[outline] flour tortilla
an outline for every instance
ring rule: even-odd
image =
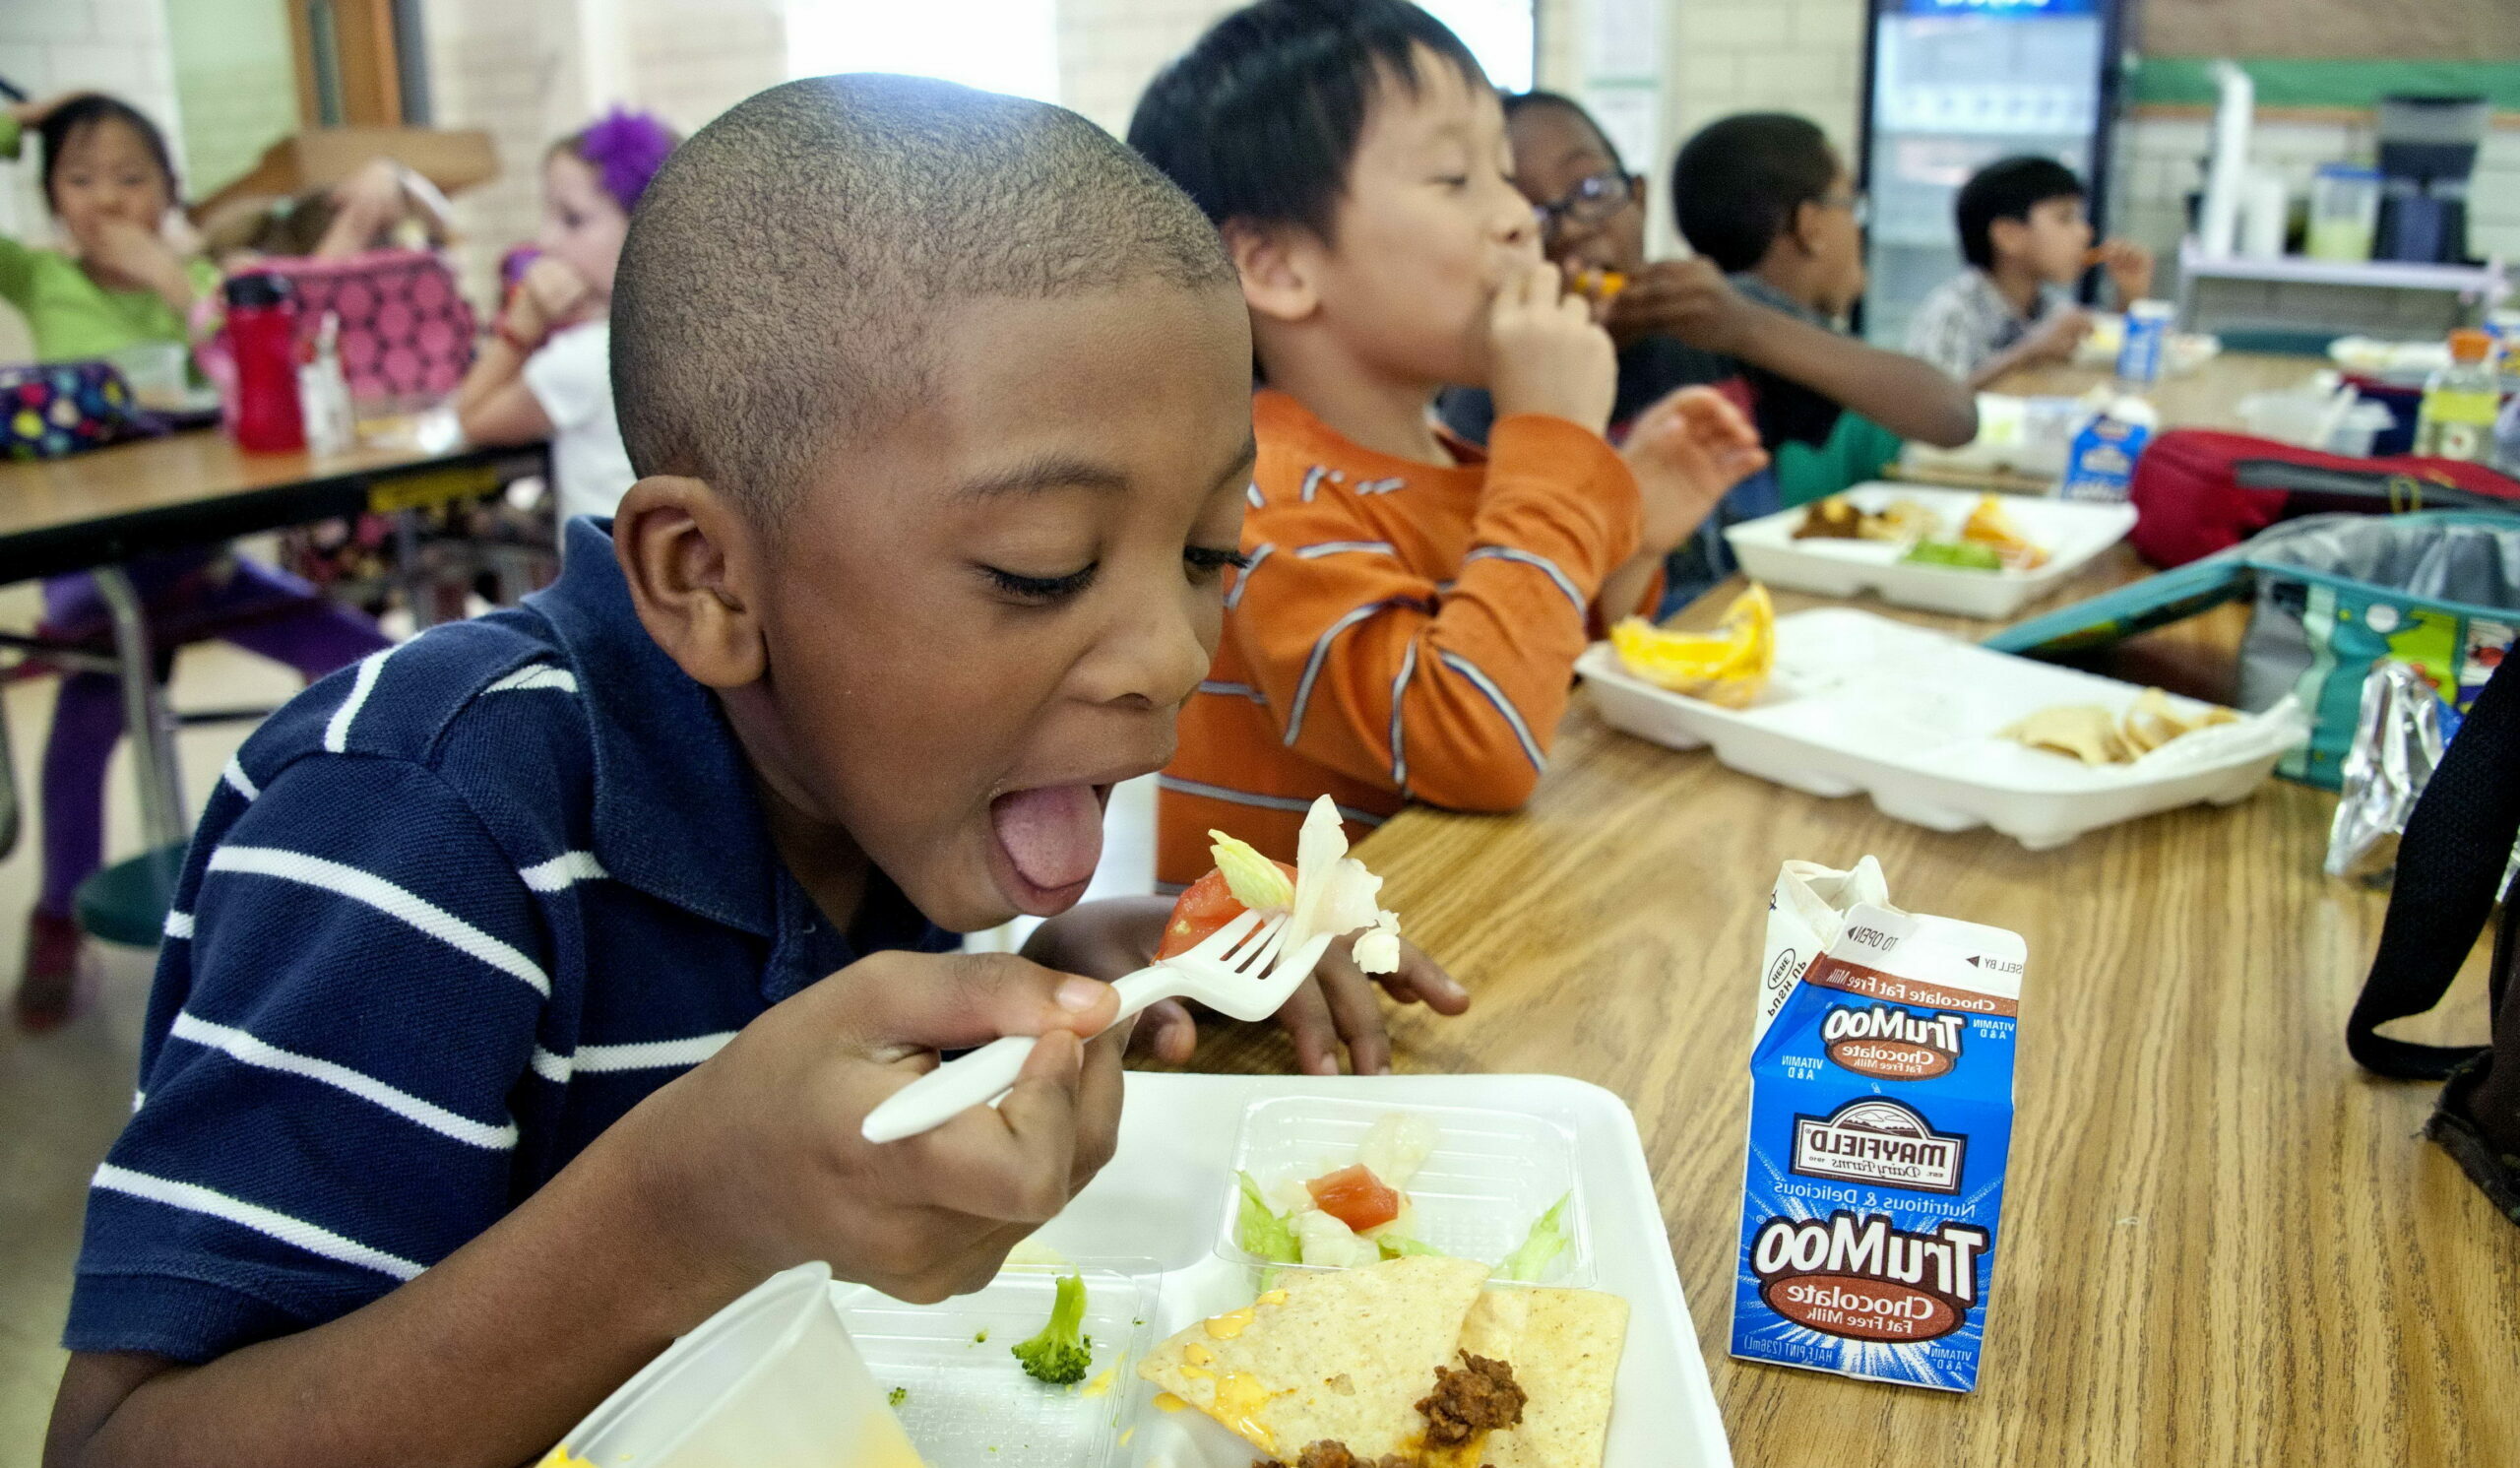
[[[1489,1269],[1477,1261],[1430,1255],[1405,1257],[1354,1270],[1282,1273],[1283,1303],[1256,1305],[1247,1327],[1230,1339],[1214,1339],[1197,1323],[1158,1346],[1138,1367],[1141,1376],[1211,1416],[1269,1455],[1291,1463],[1307,1443],[1338,1439],[1365,1459],[1417,1450],[1426,1423],[1414,1405],[1433,1390],[1437,1366],[1451,1365]]]
[[[1509,1361],[1527,1399],[1521,1424],[1486,1437],[1481,1462],[1491,1468],[1601,1468],[1630,1307],[1622,1297],[1592,1291],[1552,1289],[1495,1289],[1484,1292],[1466,1318],[1459,1348],[1466,1353]]]

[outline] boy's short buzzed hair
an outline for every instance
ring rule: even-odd
[[[640,199],[622,250],[611,306],[611,378],[620,429],[636,472],[704,479],[763,524],[791,503],[830,450],[899,415],[926,386],[931,326],[948,308],[985,297],[1044,298],[1159,282],[1186,289],[1232,288],[1237,278],[1215,230],[1183,194],[1100,128],[1067,109],[922,78],[870,74],[805,79],[767,90],[737,104],[675,150]]]
[[[1183,188],[1215,223],[1296,223],[1326,242],[1333,239],[1336,210],[1374,96],[1386,77],[1413,91],[1418,85],[1417,53],[1421,48],[1455,67],[1474,89],[1490,85],[1473,52],[1441,22],[1407,0],[1259,0],[1222,19],[1155,79],[1137,104],[1128,132],[1128,143]]]
[[[1693,249],[1730,274],[1755,269],[1802,205],[1825,200],[1840,164],[1820,128],[1806,118],[1787,113],[1744,113],[1721,119],[1704,127],[1681,148],[1672,165],[1671,194],[1677,228]]]
[[[2076,173],[2049,158],[2022,155],[1988,164],[1972,176],[1956,195],[1955,216],[1962,253],[1970,265],[1985,271],[1994,266],[1991,226],[1996,220],[2007,219],[2026,223],[2034,207],[2055,198],[2082,199],[2087,191]]]

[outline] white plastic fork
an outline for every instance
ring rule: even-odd
[[[1190,950],[1122,977],[1113,984],[1119,998],[1118,1025],[1165,998],[1188,998],[1237,1020],[1260,1020],[1274,1013],[1318,964],[1333,935],[1318,933],[1291,952],[1282,952],[1287,914],[1266,919],[1246,910]],[[866,1117],[861,1132],[868,1141],[880,1144],[925,1133],[971,1107],[992,1103],[1011,1089],[1038,1039],[1009,1035],[947,1061],[882,1102]]]

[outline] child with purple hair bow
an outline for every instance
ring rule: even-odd
[[[559,521],[581,514],[608,516],[636,478],[620,438],[609,391],[607,315],[613,276],[632,210],[680,138],[649,112],[617,108],[550,148],[542,162],[543,221],[531,257],[514,274],[494,331],[456,395],[458,416],[470,440],[490,445],[550,441]]]

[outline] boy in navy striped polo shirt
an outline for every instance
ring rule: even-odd
[[[440,629],[310,688],[249,740],[210,802],[170,913],[132,1119],[94,1179],[47,1463],[509,1464],[534,1456],[661,1347],[769,1273],[809,1257],[913,1301],[974,1288],[1096,1173],[1115,1143],[1122,1034],[1083,1044],[1113,1012],[1106,978],[1152,950],[1161,911],[1094,904],[1045,925],[1029,957],[946,956],[951,932],[1070,909],[1096,866],[1108,787],[1166,762],[1177,710],[1210,665],[1251,466],[1246,317],[1218,238],[1194,206],[1105,135],[1060,109],[904,77],[796,82],[744,102],[683,146],[644,197],[618,270],[612,362],[620,424],[642,478],[610,525],[574,521],[564,579],[518,610]],[[952,1048],[1008,1033],[1044,1036],[1006,1104],[885,1148],[858,1140],[863,1114]],[[1381,1021],[1347,962],[1307,1001],[1365,1063]],[[1413,953],[1396,989],[1458,1008],[1459,991]],[[1177,1056],[1189,1038],[1175,1015],[1156,1048]]]

